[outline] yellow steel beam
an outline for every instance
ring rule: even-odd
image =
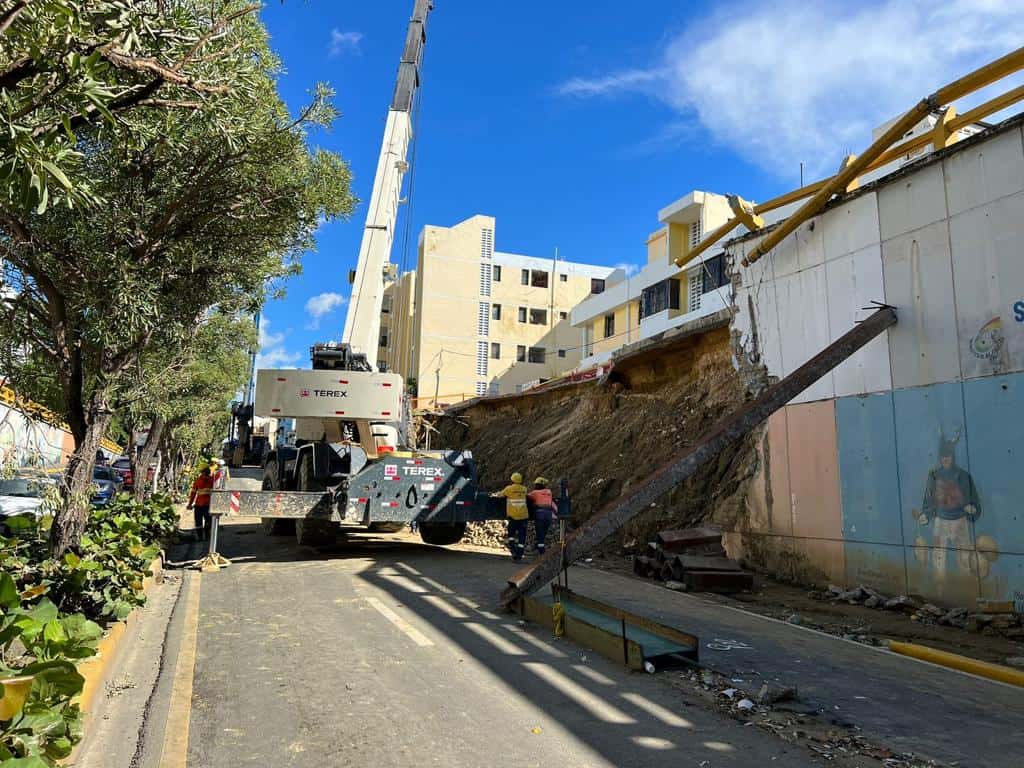
[[[801,224],[819,211],[824,204],[836,193],[842,191],[868,167],[868,165],[899,139],[933,109],[935,103],[930,99],[923,99],[900,118],[859,156],[851,162],[839,173],[833,177],[793,214],[785,220],[750,252],[742,261],[744,266],[748,266],[758,260],[797,228]]]
[[[859,174],[873,170],[929,144],[947,146],[955,141],[959,129],[984,118],[1024,99],[1024,86],[1019,86],[958,116],[951,107],[933,131],[898,143],[894,143],[932,110],[988,85],[1024,68],[1024,46],[991,63],[982,67],[943,87],[917,105],[857,159],[854,176],[842,173],[848,169],[847,160],[839,174],[810,184],[753,206],[753,213],[758,215],[810,197],[814,198],[786,221],[804,215],[780,236],[776,237],[778,230],[771,235],[772,245],[762,250],[764,242],[744,262],[744,266],[755,261],[813,213],[807,213],[810,204],[815,203],[819,207],[843,187],[837,182],[842,175],[850,188]],[[681,267],[698,256],[743,222],[736,216],[708,234],[697,246],[675,261]],[[892,128],[904,126],[912,113],[918,117],[885,145],[884,140],[896,133]],[[836,190],[824,195],[825,188]]]
[[[954,118],[950,125],[951,130],[956,130],[981,120],[1024,99],[1024,84],[990,100]]]

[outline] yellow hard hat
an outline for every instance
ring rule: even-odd
[[[546,477],[540,476],[535,479],[534,482],[535,485],[548,485],[549,481]]]
[[[521,473],[517,472],[513,472],[510,479],[512,483],[518,484],[522,483],[523,479]]]

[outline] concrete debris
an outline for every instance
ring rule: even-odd
[[[863,603],[865,607],[870,608],[876,608],[884,603],[884,598],[877,595],[871,595]]]
[[[827,591],[828,595],[837,598],[845,592],[846,592],[846,588],[836,585],[829,584]]]
[[[1024,656],[1017,657],[1009,657],[1004,660],[1007,665],[1019,668],[1024,668]]]
[[[868,597],[868,593],[863,588],[859,586],[846,591],[841,594],[838,599],[854,604],[862,602]]]
[[[755,706],[754,702],[747,698],[743,698],[736,704],[737,708],[743,710],[748,711],[753,710]]]
[[[715,685],[715,677],[712,673],[708,671],[704,671],[701,675],[701,683],[707,686],[711,686]]]
[[[738,691],[738,689],[734,688],[727,688],[720,693],[724,696],[730,699],[733,699]]]
[[[762,685],[757,697],[758,703],[765,705],[771,705],[783,701],[795,700],[798,698],[796,686],[786,686],[767,682]]]
[[[895,611],[913,611],[917,609],[918,605],[915,601],[905,595],[900,595],[886,600],[882,607],[886,610]]]
[[[664,585],[668,589],[676,591],[687,591],[687,586],[685,583],[673,580],[667,580]]]
[[[938,619],[938,623],[942,625],[956,626],[961,628],[966,627],[968,616],[968,611],[963,608],[955,608],[945,613]]]
[[[794,613],[787,618],[787,623],[794,625],[801,625],[803,620],[799,613]]]

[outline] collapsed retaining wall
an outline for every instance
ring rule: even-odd
[[[574,522],[578,524],[652,472],[679,450],[691,444],[722,416],[746,400],[746,390],[733,365],[727,312],[715,318],[618,357],[611,373],[601,381],[578,384],[530,395],[482,400],[451,411],[435,423],[440,432],[439,444],[471,449],[481,469],[481,487],[494,490],[505,485],[512,472],[520,471],[528,482],[538,475],[569,479],[574,505]],[[644,545],[657,530],[710,521],[734,529],[742,512],[745,487],[755,472],[757,434],[721,455],[719,459],[661,499],[648,512],[628,525],[611,546]],[[471,541],[501,543],[500,524],[490,526],[486,535],[470,532]]]

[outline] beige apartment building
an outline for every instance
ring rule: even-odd
[[[575,368],[583,356],[582,332],[569,323],[569,313],[583,298],[604,291],[606,284],[620,269],[495,251],[495,218],[480,214],[450,227],[426,226],[420,234],[416,272],[403,275],[386,289],[381,339],[382,357],[391,369],[417,382],[419,398],[448,403],[482,395],[507,394]]]

